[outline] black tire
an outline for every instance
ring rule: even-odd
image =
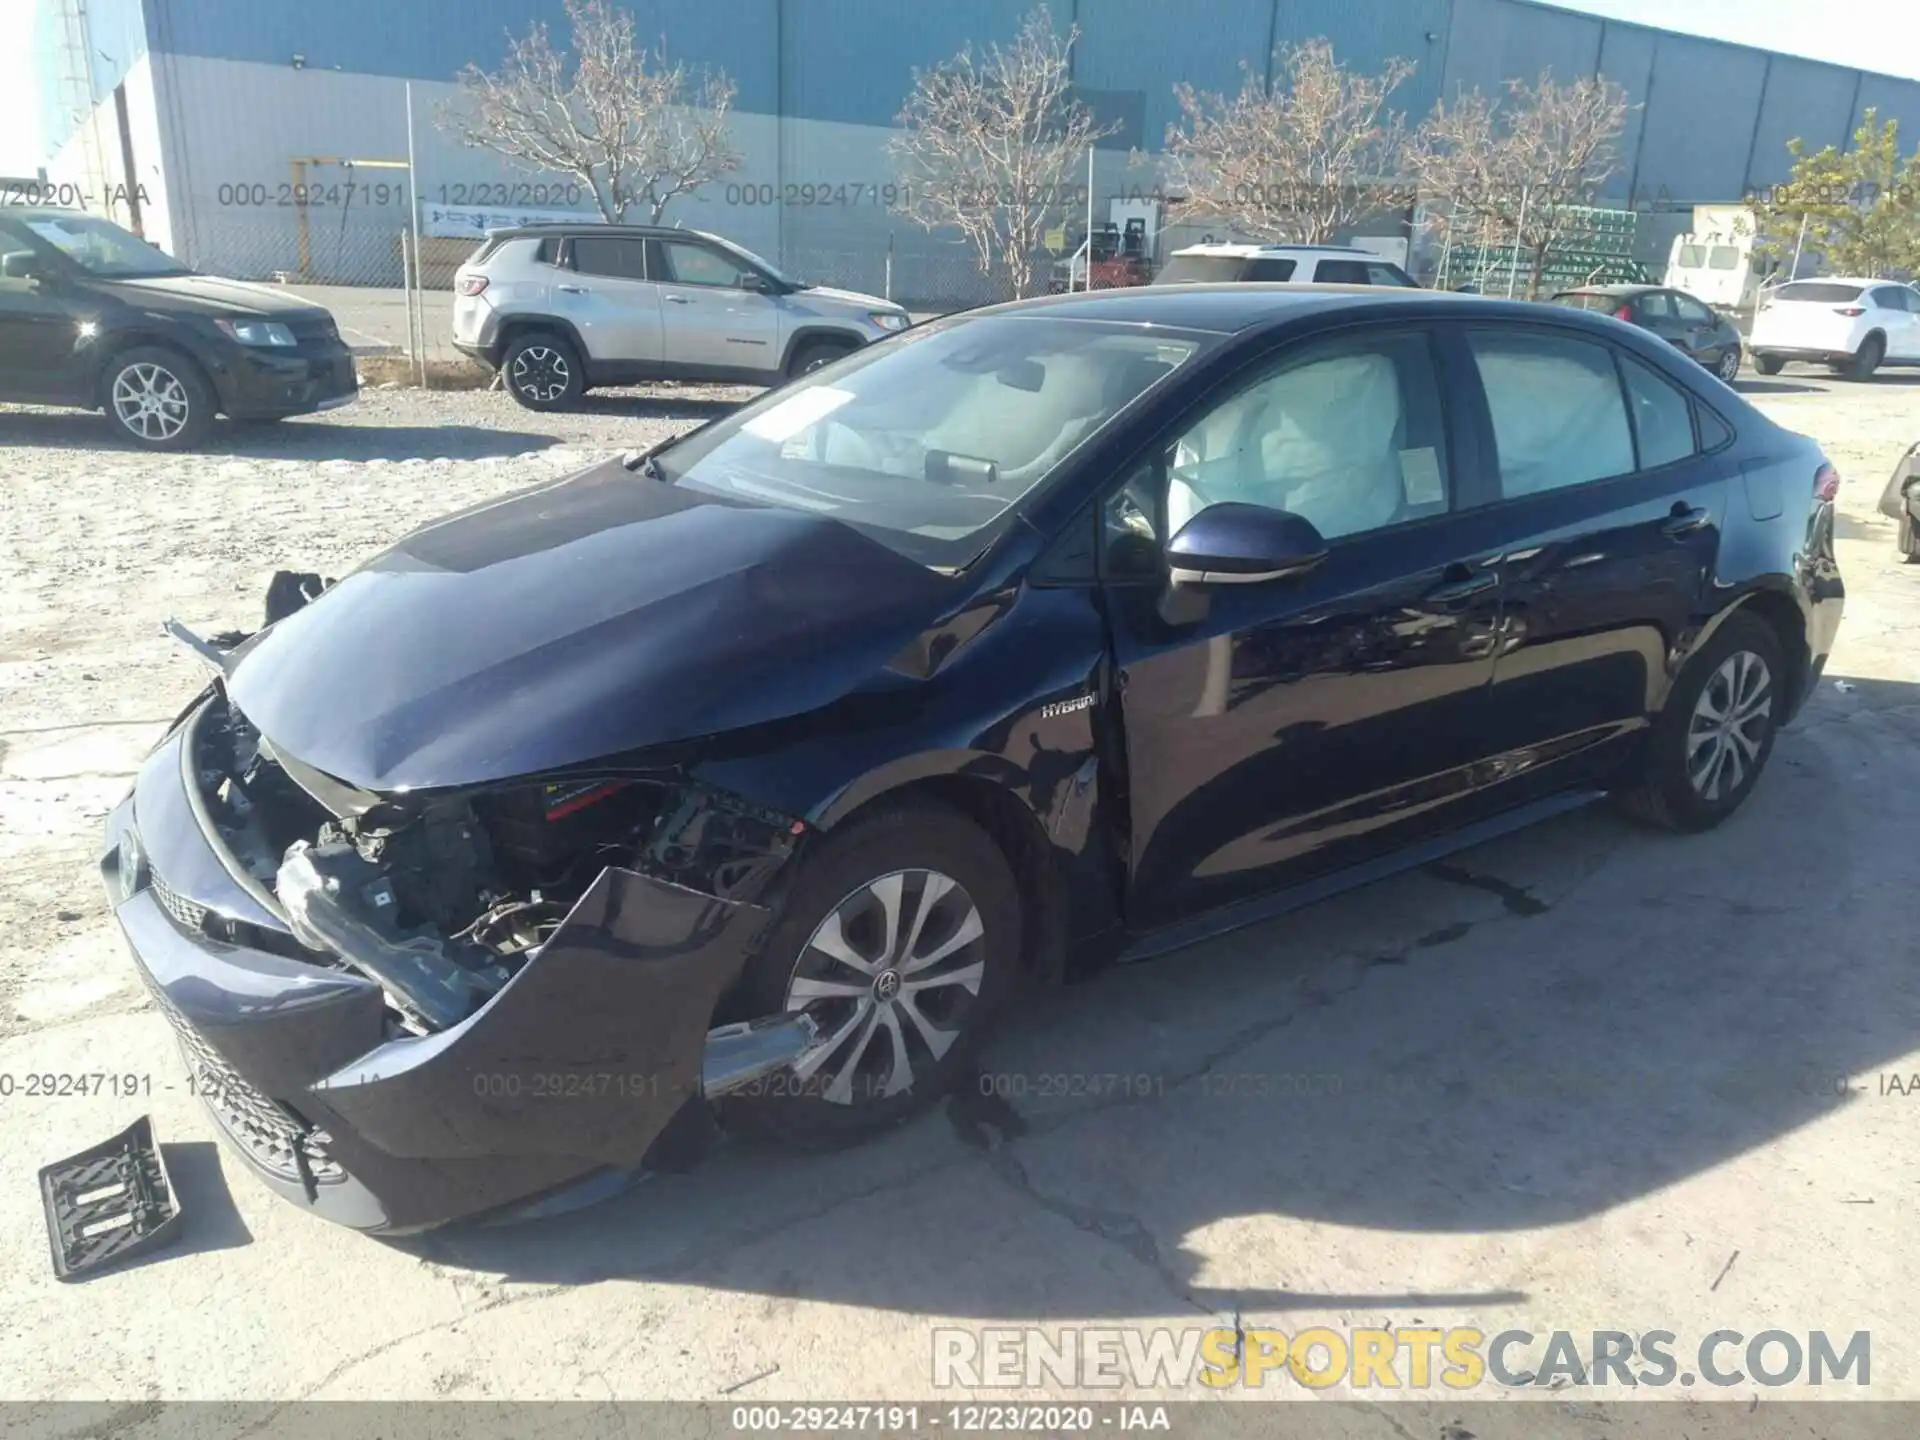
[[[790,378],[798,377],[831,363],[860,348],[856,343],[842,340],[821,339],[806,342],[797,349],[791,359],[788,372]]]
[[[970,1067],[994,1014],[1014,985],[1020,967],[1021,899],[1008,863],[993,839],[964,815],[941,803],[921,802],[886,807],[834,834],[806,861],[765,941],[743,972],[736,1011],[747,1018],[807,1007],[828,1036],[844,1032],[845,1039],[799,1071],[783,1073],[716,1101],[721,1124],[731,1131],[808,1149],[846,1144],[897,1125],[930,1104]],[[908,966],[857,972],[812,943],[831,917],[844,948],[879,965],[935,950],[965,932],[970,910],[979,920],[979,936],[920,973],[929,979],[961,975],[978,963],[978,990],[969,993],[964,983],[921,980],[916,1001],[900,985]],[[866,984],[864,974],[875,975],[867,997],[802,999],[792,994],[795,984]],[[894,894],[896,945],[886,946],[886,908],[874,889],[898,874],[903,879]],[[957,883],[920,915],[928,872]],[[954,1034],[937,1057],[908,1011],[919,1013],[936,1032]],[[900,1053],[892,1041],[897,1026],[912,1081],[890,1095]],[[878,1005],[893,1016],[891,1025],[860,1018]],[[892,996],[880,1000],[886,975],[894,975]]]
[[[1903,510],[1899,524],[1898,545],[1903,562],[1907,564],[1920,563],[1920,524],[1917,524],[1911,510]]]
[[[1855,381],[1864,381],[1870,379],[1885,357],[1885,342],[1879,335],[1870,335],[1860,349],[1841,370],[1846,377]]]
[[[1735,611],[1686,664],[1649,736],[1637,785],[1618,797],[1623,808],[1636,818],[1655,827],[1682,832],[1700,832],[1717,826],[1742,805],[1765,768],[1774,742],[1788,679],[1779,638],[1771,626],[1756,616]],[[1738,666],[1742,655],[1765,666],[1765,686],[1748,692],[1750,700],[1761,705],[1741,731],[1756,747],[1751,754],[1736,750],[1741,772],[1734,778],[1723,768],[1720,785],[1697,784],[1688,760],[1711,767],[1712,751],[1703,756],[1689,744],[1697,729],[1696,712],[1708,687],[1717,686],[1715,697],[1725,698],[1731,680],[1725,667]]]
[[[1783,367],[1784,361],[1780,357],[1755,354],[1752,362],[1756,371],[1762,375],[1769,376],[1777,375]]]
[[[1724,382],[1730,385],[1737,379],[1741,363],[1741,352],[1739,346],[1733,346],[1723,352],[1715,367],[1714,373]]]
[[[142,448],[158,451],[180,451],[194,448],[204,440],[211,426],[217,402],[214,389],[197,364],[181,352],[162,346],[139,346],[120,353],[108,361],[101,374],[100,397],[108,422],[121,437]]]
[[[563,336],[550,330],[520,332],[509,341],[502,354],[500,368],[507,391],[521,406],[535,411],[548,412],[568,409],[578,404],[586,389],[583,363],[575,347]]]

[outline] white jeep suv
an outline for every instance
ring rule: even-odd
[[[1761,294],[1748,345],[1755,367],[1761,374],[1775,375],[1788,360],[1823,363],[1854,380],[1864,380],[1882,365],[1920,365],[1920,292],[1908,285],[1882,280],[1835,277],[1792,281]]]
[[[829,362],[910,325],[906,311],[881,297],[802,284],[751,252],[718,236],[692,230],[588,223],[577,225],[541,225],[494,231],[454,276],[453,343],[464,353],[504,373],[506,388],[520,404],[538,410],[566,408],[591,387],[665,379],[771,385]]]

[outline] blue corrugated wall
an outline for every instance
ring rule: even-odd
[[[1409,112],[1422,114],[1440,95],[1553,73],[1559,80],[1600,71],[1626,85],[1633,103],[1613,198],[1668,196],[1677,202],[1728,199],[1785,175],[1785,140],[1798,134],[1814,145],[1844,143],[1867,105],[1900,120],[1909,146],[1920,142],[1920,84],[1624,24],[1520,0],[1212,0],[1185,8],[1157,0],[1047,0],[1057,19],[1082,27],[1074,77],[1101,109],[1124,125],[1110,145],[1158,148],[1177,109],[1171,87],[1183,79],[1207,89],[1234,90],[1247,67],[1264,76],[1271,47],[1324,34],[1344,60],[1366,69],[1403,55],[1419,67],[1397,98]],[[737,83],[740,111],[868,125],[889,124],[903,100],[913,70],[951,55],[962,43],[1008,37],[1033,0],[971,0],[960,6],[922,0],[639,0],[632,7],[645,34],[664,37],[674,57],[725,68]],[[446,80],[469,61],[491,66],[509,34],[538,21],[565,23],[559,0],[144,0],[146,42],[156,52],[289,65],[296,53],[312,68]],[[142,0],[92,0],[96,17],[139,5]]]

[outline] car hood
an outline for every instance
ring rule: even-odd
[[[350,785],[376,792],[474,785],[521,776],[808,712],[839,698],[872,677],[956,598],[957,581],[908,560],[840,522],[801,512],[720,502],[628,471],[616,459],[562,481],[470,509],[416,531],[232,653],[227,663],[230,698],[277,750]]]
[[[876,309],[892,312],[902,309],[896,303],[877,296],[825,286],[809,286],[798,293],[802,298],[834,304],[871,310]]]
[[[184,275],[148,278],[102,279],[93,283],[129,303],[154,312],[228,316],[271,317],[325,313],[325,307],[278,289],[202,275]]]

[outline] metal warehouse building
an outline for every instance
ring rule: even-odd
[[[455,235],[482,210],[567,207],[551,179],[510,170],[442,134],[435,119],[464,63],[496,64],[509,35],[545,20],[565,39],[560,0],[38,0],[34,37],[50,178],[129,219],[128,191],[147,235],[194,264],[255,276],[286,272],[348,282],[397,283],[411,117],[416,187],[429,234]],[[1049,0],[1058,24],[1080,26],[1074,77],[1084,99],[1119,129],[1103,145],[1097,189],[1154,183],[1126,165],[1129,149],[1156,150],[1176,114],[1175,82],[1231,92],[1247,66],[1264,69],[1276,45],[1324,34],[1346,64],[1365,70],[1402,55],[1419,67],[1396,99],[1421,115],[1442,95],[1551,71],[1560,80],[1598,72],[1624,85],[1633,103],[1610,203],[1674,208],[1730,200],[1787,178],[1789,138],[1842,146],[1869,107],[1920,139],[1920,83],[1608,20],[1519,0],[1211,0],[1183,9],[1158,0]],[[893,178],[883,145],[917,68],[945,59],[966,43],[1011,37],[1033,0],[636,0],[640,34],[664,39],[671,57],[726,70],[737,85],[735,137],[744,168],[670,211],[669,220],[723,232],[816,281],[880,289],[885,271],[896,295],[943,298],[969,267],[955,240],[925,234],[883,208],[866,188]],[[1641,252],[1658,255],[1685,218],[1651,215]],[[774,204],[794,185],[819,187],[823,204]],[[310,204],[286,204],[295,182],[309,186]]]

